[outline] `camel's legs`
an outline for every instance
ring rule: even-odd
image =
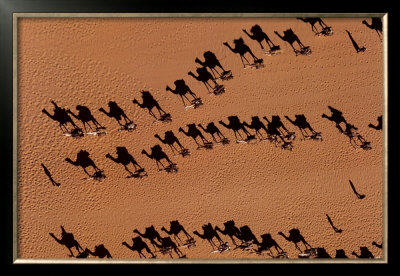
[[[149,109],[149,114],[155,118],[156,120],[157,118],[153,112]],[[161,116],[161,113],[160,114]]]
[[[83,168],[84,172],[90,177],[92,177],[92,175],[91,175],[87,172],[86,168]]]
[[[179,258],[182,254],[183,256],[183,254],[178,247],[176,247],[175,245],[174,250],[178,256]]]
[[[177,140],[174,141],[180,146],[181,150],[185,149],[184,148],[181,143]]]
[[[124,165],[125,170],[128,171],[131,176],[135,175],[128,169],[126,165]]]
[[[255,61],[259,59],[254,55],[250,49],[248,51],[253,58],[254,60]]]
[[[176,148],[171,144],[169,144],[170,148],[173,153],[174,155],[176,151]]]
[[[166,155],[165,158],[170,165],[173,165],[173,163]]]
[[[144,248],[145,250],[154,257],[154,255],[151,251],[147,245],[146,243],[144,246]]]
[[[137,171],[137,167],[141,168],[139,169],[144,169],[135,161],[131,161],[135,169],[135,171]]]
[[[188,233],[182,226],[181,230],[183,231],[187,238],[192,239],[193,239],[191,235],[190,237],[190,233],[189,235]]]
[[[209,143],[209,141],[201,134],[199,135],[203,142],[204,143]]]
[[[208,91],[209,92],[210,92],[208,86],[207,87],[207,82],[203,82],[203,83]]]
[[[184,106],[186,106],[186,104],[185,103],[182,95],[180,95],[182,101]]]
[[[178,245],[180,241],[180,244],[182,244],[182,240],[180,238],[176,233],[174,236],[176,240],[176,238],[179,240]]]
[[[216,137],[215,139],[214,134],[211,134],[212,138],[215,142],[217,142]]]
[[[70,253],[70,257],[73,257],[74,255],[71,249],[72,248],[68,248],[68,250],[69,250],[71,254]]]

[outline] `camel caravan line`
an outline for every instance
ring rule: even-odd
[[[221,254],[225,252],[239,250],[247,254],[254,254],[260,257],[265,258],[287,259],[290,258],[289,254],[281,247],[282,243],[286,245],[292,243],[297,252],[296,258],[306,258],[310,259],[319,258],[349,258],[343,249],[336,249],[336,256],[330,256],[326,250],[322,247],[312,247],[306,240],[298,228],[293,228],[288,231],[289,236],[280,231],[275,235],[283,238],[281,245],[274,239],[271,233],[265,233],[260,235],[259,240],[248,225],[237,226],[233,220],[229,220],[223,223],[223,230],[218,225],[214,226],[210,223],[206,223],[202,225],[201,233],[196,230],[191,233],[187,231],[183,225],[177,220],[172,220],[168,228],[162,226],[158,232],[154,225],[146,226],[143,232],[136,228],[131,231],[134,235],[129,243],[125,241],[121,242],[121,245],[136,253],[139,258],[156,258],[167,255],[171,258],[187,258],[187,254],[198,246],[198,240],[196,239],[207,241],[212,254],[217,253]],[[53,233],[49,233],[57,243],[67,248],[69,253],[67,257],[82,258],[88,258],[92,257],[105,258],[112,258],[110,253],[103,244],[96,245],[93,252],[89,248],[83,249],[72,233],[67,232],[61,225],[61,239],[57,238]],[[361,255],[352,250],[351,255],[361,258],[375,258],[371,251],[365,246],[360,247]],[[382,245],[374,241],[370,244],[382,250]],[[341,233],[343,230],[337,230],[332,224],[330,217],[326,215],[330,224],[333,226],[336,233]]]

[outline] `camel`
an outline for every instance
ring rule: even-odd
[[[353,46],[355,49],[357,53],[362,52],[363,52],[367,49],[364,46],[360,48],[356,42],[353,38],[351,34],[347,29],[346,31],[351,41]]]
[[[91,158],[89,158],[89,154],[88,152],[84,150],[80,150],[77,154],[77,156],[76,161],[72,161],[71,159],[67,157],[65,160],[65,161],[70,163],[75,166],[81,166],[86,174],[90,177],[94,176],[92,175],[91,175],[87,172],[86,168],[89,167],[93,167],[94,171],[95,169],[95,174],[98,173],[102,172],[101,171],[95,164]]]
[[[215,72],[216,73],[221,77],[226,75],[230,73],[231,71],[228,70],[228,71],[224,69],[215,55],[215,54],[210,51],[205,51],[207,52],[204,52],[203,56],[205,59],[205,61],[203,63],[200,59],[196,58],[195,61],[197,63],[203,66],[204,67],[208,67],[215,78],[216,78]],[[220,73],[214,68],[218,67],[222,69],[223,71],[224,72]]]
[[[383,39],[381,38],[382,30],[382,20],[381,18],[373,17],[372,20],[371,24],[370,24],[365,20],[362,21],[362,24],[366,25],[369,28],[376,31],[380,39]]]
[[[315,25],[317,22],[323,29],[328,27],[323,21],[321,18],[314,18],[310,17],[308,18],[297,18],[297,19],[310,24],[313,32],[316,34],[318,34],[319,33]]]
[[[132,123],[132,122],[127,116],[123,110],[118,106],[116,102],[112,101],[109,101],[108,105],[111,111],[107,112],[102,108],[99,109],[100,112],[102,112],[108,116],[108,117],[113,118],[117,121],[120,126],[124,126],[120,121],[123,118],[125,121],[125,126]]]
[[[251,121],[250,125],[246,122],[244,120],[243,125],[247,127],[255,130],[256,134],[261,140],[265,139],[261,133],[260,130],[263,129],[267,134],[268,136],[268,131],[264,124],[261,122],[258,116],[255,116],[251,117],[252,121]]]
[[[275,122],[269,121],[269,119],[265,116],[263,116],[263,119],[267,121],[268,125],[267,126],[267,134],[270,136],[268,137],[270,140],[274,140],[276,143],[276,138],[279,137],[285,145],[287,143],[282,136],[282,134],[278,127],[280,125],[278,124],[276,118],[275,120],[271,119]]]
[[[242,242],[243,245],[244,243],[244,247],[246,247],[252,243],[258,245],[260,244],[256,237],[252,232],[249,226],[245,225],[239,228],[240,232],[240,236],[239,237]]]
[[[147,227],[146,226],[144,234],[140,233],[138,229],[134,229],[133,232],[138,234],[141,237],[148,239],[153,246],[156,251],[156,249],[154,240],[158,239],[160,242],[161,238],[160,234],[156,231],[154,226],[152,225],[149,227]]]
[[[79,130],[80,128],[74,123],[72,119],[68,114],[68,113],[65,109],[60,107],[53,101],[50,102],[55,106],[53,110],[54,112],[52,116],[46,109],[42,109],[42,112],[52,119],[53,120],[58,122],[60,127],[62,131],[69,132],[67,125],[69,123],[73,126],[75,130]]]
[[[298,37],[293,31],[291,28],[284,31],[284,35],[282,36],[276,31],[273,32],[284,41],[288,42],[296,54],[303,49],[308,47],[304,46]],[[300,46],[300,50],[295,49],[293,45],[294,42],[298,42],[296,43]]]
[[[154,107],[158,110],[160,117],[165,116],[167,113],[162,109],[158,103],[153,97],[150,93],[149,91],[141,91],[142,95],[142,104],[141,104],[135,99],[133,99],[133,103],[138,105],[140,108],[144,108],[148,109],[149,114],[155,118],[157,121],[158,119],[152,111],[152,110]]]
[[[256,25],[252,26],[250,30],[251,34],[249,34],[245,29],[241,30],[252,39],[258,42],[261,47],[262,50],[264,50],[264,48],[261,42],[265,40],[271,51],[273,49],[279,49],[279,46],[276,46],[267,35],[261,28],[257,23]],[[272,43],[272,47],[271,45]]]
[[[374,241],[373,240],[372,245],[373,245],[381,249],[382,249],[383,245],[382,243],[380,244],[379,244]]]
[[[368,149],[370,143],[368,142],[357,132],[358,128],[353,125],[349,123],[346,123],[346,127],[343,133],[347,136],[349,137],[350,143],[354,148],[361,147],[365,149]],[[361,141],[361,144],[359,146],[356,139],[355,141],[355,138],[357,138],[360,143]]]
[[[317,248],[316,249],[316,254],[315,258],[332,258],[328,253],[325,248],[319,247]]]
[[[49,170],[47,168],[42,162],[41,165],[43,168],[45,173],[48,177],[50,181],[51,181],[53,186],[60,186],[60,183],[58,183],[53,179],[51,174]]]
[[[235,222],[233,220],[229,220],[229,221],[224,222],[224,230],[222,230],[217,226],[215,227],[215,231],[217,231],[223,234],[224,235],[228,235],[231,239],[233,244],[237,246],[237,244],[234,238],[235,237],[240,240],[241,233],[238,227],[235,226]]]
[[[336,253],[335,258],[348,258],[343,249],[339,249],[335,251],[337,252]]]
[[[154,135],[154,137],[161,141],[164,144],[168,144],[174,154],[176,150],[177,152],[179,151],[175,148],[174,143],[177,143],[181,150],[182,151],[186,150],[185,149],[179,141],[178,139],[172,131],[166,131],[163,139],[157,134]]]
[[[122,245],[124,245],[128,248],[133,251],[137,251],[139,255],[140,258],[142,258],[142,255],[145,259],[146,257],[142,252],[143,248],[144,249],[150,254],[151,254],[152,258],[153,258],[157,257],[152,253],[147,245],[142,239],[140,236],[136,236],[138,237],[132,238],[133,245],[131,246],[125,242],[122,242]]]
[[[88,107],[80,105],[77,105],[76,108],[79,112],[78,115],[76,115],[69,109],[66,111],[70,114],[75,118],[81,121],[85,130],[85,132],[87,132],[86,125],[86,123],[91,130],[92,128],[89,123],[91,121],[96,129],[101,129],[105,127],[101,126],[91,113],[91,112]]]
[[[243,141],[243,138],[239,131],[240,130],[242,130],[247,136],[247,137],[251,136],[251,135],[245,127],[243,123],[242,124],[237,116],[230,116],[228,117],[229,123],[227,124],[225,124],[222,120],[218,122],[226,128],[228,129],[232,129],[234,132],[235,137],[238,141],[237,133],[240,137]]]
[[[212,137],[215,142],[218,142],[215,137],[214,134],[218,135],[220,142],[227,139],[213,122],[210,122],[205,128],[200,124],[197,125],[205,132],[211,134]]]
[[[280,254],[284,252],[283,250],[272,237],[270,233],[268,233],[261,235],[262,242],[257,246],[260,246],[256,250],[257,253],[261,253],[263,251],[269,250],[270,254],[273,255],[272,252],[271,248],[274,247],[278,254]]]
[[[376,119],[378,120],[378,124],[376,126],[371,123],[367,126],[376,130],[382,130],[382,116],[380,116]]]
[[[71,254],[70,257],[73,257],[74,255],[71,249],[72,248],[74,247],[78,252],[79,253],[81,253],[80,249],[81,250],[83,251],[83,249],[80,245],[76,239],[75,241],[74,235],[71,233],[66,232],[62,225],[61,228],[62,231],[61,235],[61,239],[58,239],[53,233],[49,233],[58,243],[67,247]]]
[[[210,244],[211,244],[212,248],[216,247],[216,245],[213,240],[213,238],[216,238],[219,242],[221,247],[224,243],[218,234],[212,226],[211,223],[207,223],[209,224],[205,224],[202,226],[203,232],[203,234],[200,234],[197,230],[193,232],[194,234],[198,236],[202,239],[207,239]]]
[[[107,152],[106,157],[117,163],[119,163],[123,165],[126,171],[128,171],[132,177],[134,175],[128,168],[127,166],[130,162],[134,166],[135,172],[143,171],[144,170],[127,150],[125,147],[116,147],[117,158],[115,158],[109,154]]]
[[[110,253],[104,246],[104,244],[99,244],[101,245],[96,245],[94,249],[94,252],[90,251],[87,247],[84,252],[80,253],[83,254],[84,256],[88,256],[89,254],[95,257],[104,258],[104,257],[111,258],[112,258],[111,254]]]
[[[186,95],[188,93],[193,97],[193,101],[199,99],[195,93],[191,91],[192,90],[188,87],[183,79],[179,79],[181,80],[176,80],[174,83],[176,87],[175,89],[172,89],[168,86],[166,86],[166,91],[169,91],[176,95],[180,96],[184,105],[185,106],[186,106],[185,102],[183,98],[184,97],[188,100],[191,105],[192,101],[189,100]]]
[[[185,134],[186,136],[190,137],[195,141],[199,148],[200,147],[204,147],[205,145],[210,143],[203,135],[199,129],[198,130],[196,126],[193,122],[193,124],[187,124],[188,129],[187,133],[182,127],[179,128],[179,132],[181,132]],[[198,137],[199,137],[202,139],[203,145],[199,144],[196,139]]]
[[[285,238],[287,241],[292,242],[295,244],[296,249],[297,249],[301,252],[302,252],[298,245],[296,244],[301,241],[307,250],[309,246],[311,249],[311,247],[300,233],[299,229],[295,228],[294,228],[290,230],[289,231],[289,237],[285,236],[285,234],[281,232],[278,232],[278,234]]]
[[[249,53],[252,57],[254,59],[254,63],[260,63],[264,60],[260,59],[258,59],[252,52],[249,47],[245,44],[242,38],[241,37],[238,39],[236,39],[233,41],[235,45],[235,48],[233,48],[226,42],[222,43],[227,47],[234,53],[235,53],[239,54],[243,65],[245,68],[245,62],[244,64],[243,59],[245,59],[249,65],[250,63],[244,55],[247,53]]]
[[[215,80],[213,76],[209,72],[206,67],[198,67],[196,70],[198,76],[194,75],[195,74],[190,71],[189,70],[188,75],[192,76],[194,78],[198,81],[204,82],[203,83],[210,94],[209,86],[211,89],[215,89],[219,86],[218,84]],[[214,85],[214,87],[212,87],[209,83],[209,81],[212,81]]]
[[[369,258],[374,259],[374,255],[371,253],[367,247],[360,247],[360,255],[359,255],[354,251],[352,251],[352,255],[356,256],[358,258]]]
[[[161,170],[159,166],[160,163],[164,169],[166,168],[160,160],[165,159],[171,167],[175,165],[162,150],[161,146],[157,144],[155,146],[151,147],[151,154],[149,154],[143,149],[141,153],[147,156],[148,158],[153,159],[156,161],[157,168],[160,170]]]
[[[180,250],[170,237],[161,237],[160,242],[160,244],[158,244],[155,240],[155,245],[159,248],[162,253],[169,253],[171,258],[172,258],[171,250],[174,250],[176,254],[177,254],[179,258],[184,258],[185,256]]]
[[[331,112],[331,116],[327,116],[326,114],[322,114],[322,118],[325,118],[331,121],[335,122],[336,126],[341,134],[342,132],[343,134],[343,130],[341,126],[340,127],[340,123],[347,123],[346,119],[343,117],[342,112],[330,106],[328,106]]]
[[[170,228],[169,232],[165,227],[162,227],[161,230],[165,232],[169,235],[174,235],[174,239],[178,242],[179,245],[178,239],[182,244],[182,241],[178,235],[181,232],[183,232],[188,240],[193,240],[193,238],[185,229],[178,221],[179,220],[175,220],[170,222]]]
[[[303,115],[305,114],[299,114],[295,115],[295,117],[296,119],[294,121],[292,120],[287,116],[285,116],[286,119],[294,125],[298,127],[304,139],[305,137],[305,136],[304,133],[309,136],[307,133],[306,129],[307,129],[312,132],[310,133],[313,135],[317,134],[306,119],[307,118]],[[303,134],[303,130],[304,130],[304,132]]]

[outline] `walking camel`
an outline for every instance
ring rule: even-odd
[[[303,134],[305,133],[307,136],[316,135],[317,133],[311,126],[304,115],[305,114],[298,114],[294,116],[296,119],[294,121],[292,120],[287,116],[285,116],[286,119],[293,124],[293,125],[298,127],[304,139],[306,136]],[[311,135],[308,135],[306,130],[307,128],[310,132],[311,130]],[[304,130],[304,133],[303,132]]]
[[[306,249],[311,248],[311,245],[308,244],[304,238],[300,233],[299,229],[295,228],[289,230],[289,236],[287,237],[284,233],[280,232],[278,232],[278,234],[285,238],[287,241],[292,242],[295,244],[296,249],[298,249],[301,253],[302,251],[297,244],[297,243],[302,242]]]
[[[133,232],[138,234],[140,237],[148,239],[153,246],[156,251],[156,247],[155,240],[161,240],[161,238],[160,234],[156,231],[154,226],[152,225],[149,227],[147,227],[146,226],[144,234],[140,233],[138,229],[134,229]]]
[[[87,172],[86,168],[88,167],[92,167],[95,171],[95,173],[93,174],[100,173],[101,173],[101,171],[95,164],[93,160],[89,157],[89,153],[88,152],[84,150],[80,150],[77,154],[77,156],[76,161],[72,161],[71,159],[67,157],[65,160],[67,162],[75,166],[79,166],[83,168],[84,172],[90,177],[94,176],[92,175],[91,175]]]
[[[241,37],[238,39],[236,39],[233,41],[235,45],[235,47],[233,48],[226,42],[222,43],[227,47],[234,53],[235,53],[239,54],[243,65],[245,68],[245,62],[244,64],[243,59],[245,59],[249,65],[250,63],[244,55],[247,53],[249,53],[252,57],[254,61],[254,63],[261,63],[262,61],[262,59],[258,59],[253,53],[250,49],[244,42],[242,38]]]
[[[145,259],[146,257],[142,252],[143,248],[144,249],[150,254],[151,254],[152,258],[153,258],[157,257],[151,251],[147,245],[142,239],[139,235],[138,237],[132,238],[132,242],[133,242],[132,246],[131,246],[125,242],[122,242],[122,245],[126,246],[129,249],[133,251],[137,251],[139,255],[140,258],[142,258],[142,255]]]
[[[133,103],[138,105],[140,108],[144,108],[148,109],[149,114],[155,118],[156,120],[158,119],[152,111],[153,108],[156,108],[158,110],[159,114],[160,117],[165,116],[167,113],[161,108],[159,104],[154,98],[149,91],[141,91],[142,97],[142,103],[140,103],[135,99],[132,100]]]
[[[176,95],[180,96],[181,99],[184,105],[185,106],[186,106],[185,102],[183,98],[184,96],[190,104],[193,101],[190,101],[186,95],[188,92],[193,98],[193,100],[197,100],[199,99],[195,93],[188,87],[183,79],[179,79],[181,80],[176,80],[174,83],[176,87],[175,89],[171,89],[167,84],[166,89],[166,91],[169,91]]]
[[[250,124],[246,123],[244,120],[243,125],[247,127],[255,130],[257,136],[261,139],[265,139],[261,133],[260,130],[263,129],[266,133],[268,136],[268,131],[264,124],[261,122],[258,116],[254,116],[251,118],[252,120]]]
[[[291,28],[284,31],[284,35],[282,36],[276,31],[273,32],[278,36],[284,41],[288,42],[296,54],[296,56],[301,49],[307,48],[308,47],[304,46],[298,37],[293,31]],[[294,49],[293,43],[296,42],[300,46],[300,50]]]
[[[126,171],[128,171],[132,177],[134,174],[128,169],[127,164],[128,166],[131,162],[134,167],[135,171],[135,172],[142,171],[144,170],[127,150],[125,147],[116,147],[117,158],[114,158],[114,157],[107,153],[105,157],[110,159],[115,162],[123,165]]]
[[[52,116],[46,109],[41,109],[43,110],[41,111],[53,120],[58,122],[60,127],[62,131],[64,131],[68,132],[67,124],[69,123],[73,126],[75,130],[79,130],[79,128],[73,121],[71,117],[70,117],[65,109],[60,107],[53,101],[50,102],[55,106],[53,110],[54,112]]]
[[[188,75],[192,76],[194,78],[198,81],[203,82],[208,92],[210,92],[209,87],[212,89],[214,89],[218,87],[218,83],[215,80],[211,73],[210,74],[206,67],[198,67],[196,70],[197,74],[198,74],[197,76],[189,70]],[[212,81],[214,85],[214,87],[212,87],[209,83],[209,81]]]
[[[51,237],[52,237],[60,244],[66,246],[69,251],[70,251],[71,255],[68,256],[72,257],[74,256],[74,255],[71,249],[71,248],[75,248],[78,252],[79,253],[81,253],[80,249],[81,250],[83,251],[83,249],[75,238],[73,234],[65,231],[65,230],[62,225],[61,227],[61,231],[62,231],[61,235],[61,239],[58,239],[53,233],[49,233]]]
[[[197,230],[193,232],[194,234],[198,236],[202,239],[207,239],[210,244],[211,244],[212,248],[217,247],[213,240],[213,238],[216,238],[219,242],[221,247],[224,243],[218,234],[212,226],[211,223],[207,223],[209,224],[205,224],[202,226],[203,232],[203,234],[200,234]]]
[[[325,23],[321,18],[307,17],[309,18],[297,18],[297,19],[302,21],[306,23],[309,23],[311,26],[312,31],[316,34],[318,34],[319,33],[315,25],[317,22],[323,29],[328,27]]]
[[[179,258],[184,258],[185,256],[180,250],[170,237],[161,237],[160,242],[160,244],[159,244],[155,241],[154,240],[155,245],[159,248],[161,252],[169,253],[171,258],[172,258],[172,256],[171,251],[174,250],[176,254],[177,254]]]
[[[79,257],[77,255],[77,258],[85,258],[89,255],[91,255],[95,257],[103,258],[107,257],[108,258],[112,258],[112,257],[109,251],[105,248],[104,244],[99,244],[101,245],[96,245],[93,252],[87,248],[81,253]]]
[[[376,31],[380,39],[382,39],[381,37],[383,25],[382,24],[382,20],[381,18],[373,17],[370,25],[366,20],[361,21],[363,22],[361,23],[365,25],[369,28]]]
[[[185,149],[180,142],[173,132],[174,131],[166,131],[163,139],[157,134],[154,135],[154,137],[161,141],[164,144],[168,144],[171,149],[173,153],[178,152],[178,151],[174,145],[176,143],[180,147],[181,151],[184,151]]]
[[[354,251],[353,250],[351,254],[357,257],[358,258],[369,258],[374,259],[374,255],[369,250],[367,247],[360,247],[360,255],[359,255]]]
[[[156,161],[157,169],[158,167],[159,171],[163,169],[160,169],[159,164],[161,164],[164,169],[166,168],[161,161],[161,160],[165,159],[171,167],[175,165],[162,150],[161,146],[157,144],[155,146],[151,147],[151,154],[149,154],[143,149],[141,153],[147,156],[147,157]]]
[[[261,239],[262,239],[261,243],[259,245],[258,249],[256,249],[257,254],[258,253],[262,253],[262,251],[266,251],[267,250],[269,251],[271,255],[273,255],[272,252],[271,248],[274,247],[278,254],[280,254],[284,252],[283,250],[278,244],[272,237],[270,233],[266,233],[266,234],[261,235]]]
[[[224,69],[219,61],[213,52],[209,51],[205,51],[207,52],[204,52],[203,56],[205,59],[205,61],[203,62],[198,58],[195,59],[195,62],[203,66],[204,67],[209,67],[211,72],[213,75],[215,79],[216,77],[215,73],[219,75],[220,77],[226,75],[230,73],[232,71],[228,70],[228,71]],[[216,67],[218,67],[222,69],[222,73],[219,73],[216,69]]]
[[[249,34],[244,28],[243,31],[244,33],[250,37],[248,38],[250,38],[258,42],[261,47],[262,50],[264,50],[264,47],[261,42],[265,40],[271,51],[273,49],[279,49],[280,47],[275,45],[267,35],[261,28],[258,24],[253,25],[250,30],[251,34]],[[272,47],[271,45],[272,43]]]
[[[213,122],[208,123],[205,129],[199,122],[198,126],[205,132],[211,134],[212,137],[215,142],[218,142],[215,137],[214,134],[218,135],[220,142],[227,139]]]
[[[85,130],[87,133],[86,124],[92,131],[93,129],[89,123],[90,121],[94,125],[95,129],[99,129],[104,128],[104,127],[100,125],[96,119],[94,117],[88,107],[80,105],[77,105],[76,108],[79,112],[78,111],[78,115],[76,115],[69,109],[67,109],[67,112],[70,114],[75,118],[81,121]]]
[[[199,147],[204,147],[205,145],[210,143],[203,135],[199,129],[198,130],[196,126],[193,122],[192,124],[187,124],[188,129],[187,133],[182,127],[179,128],[179,132],[181,132],[187,136],[192,138],[196,143],[198,146]],[[199,144],[196,139],[198,137],[200,137],[203,143],[203,145]]]
[[[223,234],[224,235],[228,235],[232,241],[233,244],[237,246],[237,244],[234,238],[235,237],[240,240],[240,237],[241,233],[238,227],[236,226],[234,221],[233,220],[229,220],[229,221],[224,222],[224,230],[222,230],[217,226],[215,227],[215,231],[217,231]]]
[[[165,232],[169,235],[174,235],[174,239],[178,242],[179,245],[178,239],[182,244],[182,241],[179,236],[178,234],[181,232],[183,232],[188,240],[193,240],[193,238],[178,221],[179,220],[175,220],[170,222],[170,228],[169,232],[165,227],[162,227],[161,230]]]
[[[228,129],[232,129],[234,132],[235,137],[238,141],[237,133],[240,137],[243,141],[243,138],[239,131],[240,130],[242,130],[247,136],[248,137],[252,135],[248,132],[243,123],[242,124],[237,116],[230,116],[228,117],[229,123],[227,124],[225,124],[222,120],[218,122],[226,128]]]
[[[108,105],[111,111],[107,112],[102,108],[99,109],[100,112],[102,112],[108,116],[108,117],[113,118],[117,121],[120,126],[124,126],[123,124],[121,124],[120,120],[124,119],[125,120],[125,126],[129,124],[133,123],[132,122],[127,116],[123,110],[118,106],[116,102],[112,101],[109,101]]]

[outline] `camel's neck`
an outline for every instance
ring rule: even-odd
[[[161,137],[157,135],[157,136],[154,137],[156,138],[161,141],[161,142],[165,144],[166,140],[164,138],[164,141]]]
[[[78,162],[76,161],[74,161],[68,158],[66,161],[75,166],[79,166]]]
[[[43,112],[45,114],[52,119],[54,119],[54,116],[50,114],[47,110],[44,109]]]

